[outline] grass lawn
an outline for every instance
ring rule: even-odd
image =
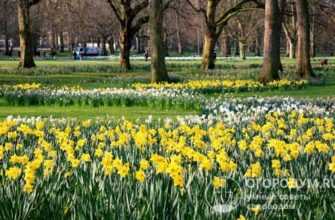
[[[325,86],[313,86],[309,85],[305,88],[300,90],[280,90],[274,91],[252,92],[234,93],[226,95],[229,97],[242,97],[240,98],[247,97],[257,96],[260,97],[269,97],[273,96],[288,97],[286,96],[301,98],[311,98],[315,99],[325,97],[331,97],[335,96],[335,80],[331,80],[330,82],[327,82]]]
[[[118,59],[104,60],[73,61],[68,59],[61,58],[57,60],[36,60],[37,68],[22,71],[17,69],[18,60],[0,60],[0,84],[12,84],[37,82],[53,86],[70,86],[79,85],[84,88],[119,87],[128,87],[135,82],[147,82],[150,78],[150,63],[142,60],[132,60],[133,69],[129,71],[125,71],[119,67]],[[4,100],[0,100],[0,119],[9,115],[36,116],[75,117],[83,119],[94,117],[120,117],[124,116],[129,119],[143,118],[151,115],[154,117],[175,117],[179,115],[192,114],[197,114],[197,112],[178,110],[174,109],[170,110],[153,110],[149,108],[141,107],[101,107],[97,108],[72,106],[68,107],[42,106],[26,106],[19,107],[7,106]],[[197,59],[188,61],[184,60],[168,60],[167,65],[171,76],[180,80],[199,79],[255,79],[260,71],[262,60],[261,58],[250,58],[243,62],[237,58],[226,58],[224,59],[218,59],[216,71],[206,74],[202,73],[200,69],[201,61]],[[335,96],[335,59],[330,59],[330,65],[325,68],[321,68],[319,63],[321,58],[314,58],[313,63],[315,71],[326,76],[326,84],[323,86],[313,86],[309,85],[305,88],[301,90],[292,90],[288,91],[282,90],[259,92],[249,92],[226,94],[229,97],[272,96],[310,97],[314,98]],[[294,71],[294,60],[287,59],[283,59],[284,68],[287,73]],[[213,96],[220,95],[215,93]]]
[[[95,117],[104,118],[111,118],[109,117],[119,118],[124,117],[129,120],[143,119],[148,117],[150,114],[154,119],[159,117],[163,118],[167,117],[176,118],[177,116],[190,115],[194,115],[199,112],[193,111],[189,111],[178,109],[160,110],[162,109],[154,109],[143,107],[111,107],[103,106],[99,107],[81,106],[17,106],[8,106],[3,98],[0,98],[0,120],[9,116],[17,116],[28,117],[32,116],[37,117],[37,116],[46,117],[53,116],[51,117],[59,118],[68,117],[82,119],[97,118]]]
[[[175,118],[178,116],[188,115],[192,115],[197,114],[197,112],[178,110],[153,110],[148,108],[142,107],[95,107],[97,108],[85,107],[72,106],[66,107],[44,106],[0,106],[0,119],[5,118],[10,115],[15,116],[20,116],[24,117],[35,116],[47,117],[51,116],[56,118],[71,117],[71,118],[86,119],[98,117],[109,118],[111,117],[118,118],[124,117],[129,120],[143,119],[148,117],[150,115],[154,118],[164,118],[168,117]]]

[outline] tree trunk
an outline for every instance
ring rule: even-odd
[[[314,12],[315,14],[314,9],[314,7],[312,7],[312,13],[313,15],[309,17],[312,19],[310,27],[310,55],[311,57],[315,57],[316,55],[316,25],[317,25],[315,19],[316,21],[315,17]]]
[[[10,49],[8,32],[8,19],[4,19],[3,24],[4,29],[3,31],[5,39],[4,38],[5,44],[5,56],[8,56],[10,52],[9,49]]]
[[[141,54],[142,53],[141,46],[141,40],[140,36],[137,35],[136,38],[136,48],[137,54]]]
[[[215,35],[215,31],[207,30],[206,34],[205,34],[203,50],[202,61],[202,67],[204,71],[207,71],[215,68],[215,51],[214,51],[216,43],[217,40]]]
[[[238,26],[240,33],[239,33],[240,35],[238,40],[239,40],[240,57],[243,60],[247,59],[246,58],[246,44],[247,40],[245,38],[245,31],[243,26],[241,22],[239,21],[241,20],[237,20],[238,24]]]
[[[197,49],[197,55],[200,56],[201,52],[201,37],[199,36],[201,36],[200,32],[200,28],[197,28],[197,46],[196,51]]]
[[[54,30],[54,28],[52,28],[51,35],[51,53],[55,53],[57,49],[57,36]]]
[[[204,38],[204,42],[202,59],[202,67],[204,71],[210,70],[215,68],[215,61],[216,57],[214,51],[217,41],[217,36],[216,32],[217,30],[215,22],[216,10],[217,4],[215,0],[208,0],[207,3],[206,15],[207,19],[206,23],[206,30]]]
[[[30,8],[29,1],[25,0],[19,0],[17,1],[18,7],[18,20],[19,28],[20,50],[20,58],[19,67],[26,68],[30,68],[35,67],[35,65],[33,57],[33,51],[31,27],[30,14]]]
[[[247,48],[246,43],[245,41],[240,39],[239,41],[240,57],[242,60],[246,60],[246,50]]]
[[[311,49],[310,54],[311,57],[315,57],[316,55],[316,44],[315,37],[314,33],[311,33],[311,44],[310,51]]]
[[[60,52],[64,52],[65,51],[64,40],[64,33],[62,32],[59,33],[60,41]]]
[[[285,35],[287,43],[287,54],[290,59],[294,59],[296,55],[296,33],[289,32],[289,31],[285,24],[284,23],[283,28]],[[295,25],[295,18],[292,18],[293,22],[292,20],[293,25]]]
[[[102,56],[107,56],[108,54],[106,46],[106,40],[107,42],[106,37],[103,37],[102,40]]]
[[[265,20],[264,43],[264,60],[263,65],[260,76],[260,81],[264,83],[274,80],[279,79],[279,70],[281,65],[280,58],[280,54],[281,18],[280,11],[278,3],[278,0],[265,0]]]
[[[5,56],[9,56],[10,54],[10,47],[9,38],[7,33],[5,33]]]
[[[287,44],[287,54],[290,59],[294,59],[296,56],[296,40],[289,36],[289,35],[286,30],[285,33]]]
[[[300,78],[305,79],[309,79],[309,78],[314,76],[310,60],[310,30],[308,1],[306,0],[296,0],[296,4],[298,31],[297,57],[297,76]]]
[[[98,43],[97,44],[97,47],[100,48],[101,48],[101,39],[99,38],[94,38],[89,41],[94,42]]]
[[[183,52],[182,42],[181,37],[180,22],[180,18],[178,13],[176,10],[175,14],[176,18],[176,36],[177,46],[177,50],[178,54],[182,54]]]
[[[239,56],[240,54],[240,50],[238,40],[235,39],[234,41],[235,51],[234,56]]]
[[[113,54],[115,54],[114,43],[114,38],[115,37],[111,36],[108,41],[110,53]]]
[[[71,47],[71,51],[73,51],[75,49],[76,45],[76,40],[74,35],[73,32],[68,33],[70,34],[69,37],[70,39],[70,43],[69,47]]]
[[[165,52],[165,56],[169,56],[169,47],[168,36],[167,32],[164,32],[163,37],[164,50],[163,51]]]
[[[131,69],[130,60],[130,56],[131,42],[132,38],[131,37],[129,28],[125,27],[123,27],[120,33],[120,63],[121,67],[127,69],[125,70],[129,70]]]
[[[152,76],[151,81],[156,82],[169,81],[169,75],[168,77],[165,61],[165,48],[162,35],[163,33],[162,23],[163,21],[163,0],[150,0],[149,4],[150,6],[150,15],[149,26],[150,30],[151,62],[151,72]]]
[[[289,57],[290,59],[294,59],[296,56],[296,42],[294,41],[288,41],[289,43]]]
[[[256,56],[261,56],[261,48],[259,36],[257,35],[255,43],[255,48],[256,46],[255,50],[256,48]]]
[[[311,57],[315,57],[316,55],[316,41],[315,36],[316,38],[315,33],[315,24],[313,21],[312,29],[310,35],[311,39],[310,54]]]
[[[222,38],[221,44],[222,56],[227,57],[229,57],[231,55],[230,44],[230,40],[228,36],[226,35],[225,34]]]
[[[56,53],[58,51],[60,47],[59,46],[58,36],[57,32],[54,32],[54,44],[55,46],[54,47]]]
[[[290,53],[290,45],[288,40],[286,38],[286,43],[285,48],[286,46],[286,52],[285,50],[286,54],[286,58],[287,57],[291,56],[289,55]]]
[[[5,42],[5,56],[9,56],[10,54],[9,36],[8,33],[8,19],[4,18],[3,21],[3,32],[5,39],[4,38]],[[4,15],[5,16],[7,15],[8,9],[7,4],[10,2],[6,1],[3,1],[3,6],[2,4]]]

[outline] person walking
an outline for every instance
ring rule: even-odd
[[[73,50],[72,55],[73,55],[73,59],[76,60],[77,60],[77,54],[75,50]]]
[[[149,55],[148,49],[146,49],[144,54],[145,60],[146,61],[148,61]]]

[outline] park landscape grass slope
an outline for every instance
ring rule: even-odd
[[[130,71],[125,71],[119,68],[117,60],[108,61],[104,60],[94,61],[94,60],[75,62],[68,60],[37,61],[37,69],[23,71],[16,69],[17,61],[0,61],[0,83],[8,85],[27,83],[39,83],[50,86],[78,86],[89,89],[114,87],[117,88],[125,88],[136,82],[148,82],[150,77],[149,72],[149,63],[139,60],[134,61],[134,68]],[[199,72],[200,60],[187,61],[181,60],[174,60],[168,61],[168,68],[175,80],[184,81],[190,80],[227,79],[256,79],[261,66],[261,59],[251,58],[245,61],[229,58],[231,59],[219,59],[217,66],[217,70],[207,74]],[[319,98],[333,96],[335,92],[335,61],[331,60],[328,67],[321,68],[319,64],[321,58],[315,58],[313,62],[316,72],[325,76],[326,80],[325,85],[320,86],[310,85],[306,85],[304,89],[294,90],[287,90],[240,92],[225,94],[228,97],[247,97],[258,96],[262,97],[281,96],[286,96],[302,98]],[[142,113],[136,114],[137,110],[135,106],[123,111],[120,109],[111,109],[107,108],[93,109],[88,115],[82,108],[70,107],[66,107],[66,111],[62,111],[62,107],[58,107],[49,112],[55,116],[76,116],[84,118],[88,116],[99,116],[114,115],[118,117],[122,116],[121,111],[126,116],[133,118],[139,116],[150,115],[150,109],[145,113],[145,108],[138,111]],[[18,107],[12,108],[7,107],[5,100],[0,99],[0,116],[5,117],[12,109],[14,115],[23,115],[36,116],[40,115],[47,116],[50,109],[37,107],[31,108]],[[294,70],[294,62],[288,59],[284,59],[284,65],[285,73],[290,75]],[[192,114],[196,112],[192,111],[183,111],[179,109],[180,114]],[[207,97],[215,97],[223,94],[211,94]],[[176,111],[171,114],[175,115]]]
[[[313,85],[291,79],[294,68],[294,60],[284,59],[284,75],[289,79],[264,85],[256,82],[262,60],[257,58],[251,58],[244,61],[233,59],[219,59],[216,71],[205,74],[199,71],[200,60],[169,60],[167,65],[175,84],[149,84],[149,64],[141,60],[134,60],[132,71],[124,71],[119,68],[116,60],[84,61],[75,62],[68,60],[37,61],[38,68],[24,71],[16,69],[17,61],[0,61],[0,163],[0,219],[63,219],[296,219],[331,219],[334,215],[334,186],[325,184],[334,181],[335,166],[335,60],[331,59],[327,67],[320,67],[318,57],[313,60],[314,70],[326,79],[324,85]],[[309,186],[307,179],[320,184]]]

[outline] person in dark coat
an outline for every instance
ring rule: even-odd
[[[147,49],[146,49],[144,54],[145,60],[146,61],[148,61],[149,55],[149,53]]]
[[[73,59],[76,60],[77,60],[77,55],[75,50],[73,50],[72,55],[73,55]]]

